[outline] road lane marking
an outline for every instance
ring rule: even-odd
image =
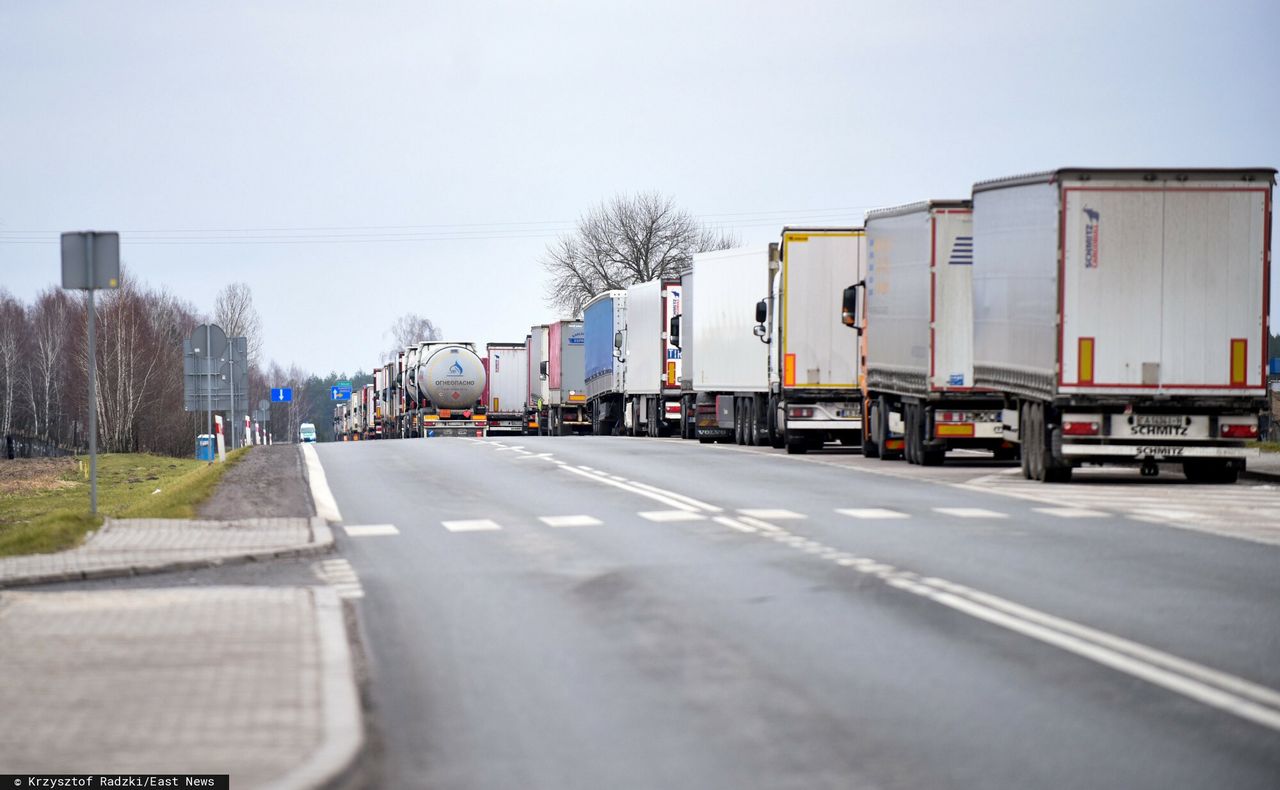
[[[705,520],[706,516],[698,513],[684,510],[670,510],[666,511],[643,511],[638,513],[639,516],[648,520],[656,522],[685,522],[690,521]]]
[[[756,533],[757,531],[754,527],[744,524],[732,518],[724,516],[716,516],[712,518],[715,522],[739,531],[749,533]]]
[[[1187,511],[1171,509],[1149,508],[1145,508],[1132,511],[1135,516],[1166,521],[1184,521],[1196,518],[1196,513]]]
[[[928,577],[867,557],[858,557],[784,530],[764,536],[808,554],[816,554],[841,566],[878,578],[890,586],[1065,651],[1272,730],[1280,731],[1280,691],[1204,666],[1157,649],[937,577]]]
[[[341,516],[334,498],[327,482],[326,476],[315,449],[310,443],[302,443],[301,448],[306,466],[307,474],[312,500],[316,510],[316,515],[332,524],[341,522]]]
[[[736,511],[741,515],[748,516],[754,518],[770,520],[795,520],[808,518],[803,514],[797,513],[793,511],[781,509],[740,508]]]
[[[854,518],[871,520],[876,519],[905,519],[910,517],[907,513],[881,508],[845,508],[841,509],[836,509],[835,512]]]
[[[343,527],[348,536],[355,537],[386,536],[399,534],[399,530],[393,524],[376,524],[374,525],[348,525]]]
[[[562,516],[549,516],[539,517],[539,520],[551,527],[573,527],[594,526],[602,524],[600,520],[588,515],[566,515]]]
[[[631,484],[613,480],[601,474],[595,474],[576,468],[562,465],[561,469],[600,483],[616,487],[663,503],[671,507],[692,512],[696,512],[698,508],[667,495],[649,491]]]
[[[945,508],[932,508],[933,511],[943,515],[947,515],[960,518],[1007,518],[1007,514],[980,508],[958,507],[949,507]]]
[[[540,453],[536,454],[523,455],[515,460],[541,459],[552,460],[552,453]],[[565,463],[561,461],[555,461],[555,463]]]
[[[762,531],[771,533],[775,532],[779,532],[781,528],[770,523],[750,516],[744,516],[740,515],[737,520]]]
[[[443,521],[442,524],[446,529],[452,532],[489,531],[500,530],[502,527],[492,520],[484,519],[473,519],[471,520],[459,520]]]
[[[685,502],[701,510],[717,513],[724,509],[691,497],[637,481],[629,481],[629,483],[643,489]]]
[[[1093,518],[1106,517],[1108,513],[1101,511],[1083,508],[1061,507],[1048,507],[1044,508],[1032,508],[1032,511],[1061,518]]]

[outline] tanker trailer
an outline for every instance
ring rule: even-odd
[[[487,427],[486,409],[483,398],[487,378],[481,360],[472,343],[429,341],[420,345],[415,379],[419,392],[419,423],[424,437],[453,436],[482,437]]]

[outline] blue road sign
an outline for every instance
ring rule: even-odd
[[[1276,375],[1280,374],[1280,357],[1272,358],[1270,361],[1269,371],[1271,375]]]
[[[292,399],[292,392],[291,388],[273,388],[271,392],[271,402],[290,402]]]
[[[331,388],[331,400],[338,401],[349,401],[351,398],[351,389],[335,386]]]

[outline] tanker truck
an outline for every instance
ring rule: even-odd
[[[447,436],[483,437],[487,427],[486,410],[483,398],[487,378],[481,360],[472,343],[429,341],[419,344],[412,384],[415,391],[409,399],[417,405],[412,414],[408,415],[412,424],[418,426],[418,434],[426,437]]]

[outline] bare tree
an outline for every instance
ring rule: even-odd
[[[214,309],[214,320],[224,331],[228,337],[246,337],[249,359],[256,359],[261,345],[262,320],[254,305],[251,290],[247,284],[237,282],[226,285],[216,297]]]
[[[77,314],[71,297],[64,289],[50,288],[39,295],[29,314],[31,352],[28,357],[27,392],[32,420],[32,435],[55,443],[61,440],[59,422],[62,415],[62,401],[68,366],[67,352],[71,344],[71,320]]]
[[[390,336],[392,340],[389,359],[394,359],[397,354],[406,347],[421,341],[430,340],[439,340],[443,338],[443,334],[441,330],[432,320],[413,313],[406,313],[396,319],[385,334]]]
[[[0,291],[0,437],[10,434],[14,428],[16,405],[16,395],[19,391],[22,372],[21,362],[25,348],[25,338],[27,333],[26,310],[8,291]]]
[[[547,247],[541,262],[550,277],[547,292],[547,303],[570,316],[580,315],[583,305],[598,293],[660,278],[676,276],[690,265],[694,253],[732,247],[738,243],[734,236],[703,227],[690,213],[676,207],[673,199],[655,192],[618,195],[594,208],[580,219],[575,230]]]

